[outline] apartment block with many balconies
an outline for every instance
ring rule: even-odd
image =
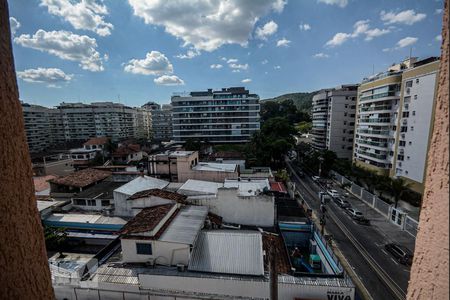
[[[357,85],[344,85],[331,89],[325,89],[316,94],[313,98],[312,119],[313,124],[312,133],[312,146],[317,150],[329,150],[335,152],[339,158],[344,158],[351,159],[352,155],[354,132],[356,103],[357,91]]]
[[[435,100],[436,80],[440,61],[434,57],[418,61],[416,58],[411,58],[389,68],[387,72],[377,74],[364,80],[358,90],[357,115],[355,129],[355,140],[353,158],[356,165],[372,170],[380,174],[395,177],[401,177],[412,183],[412,189],[422,194],[425,174],[427,153],[430,141]]]
[[[259,96],[251,93],[243,87],[233,87],[231,88],[224,88],[218,91],[213,91],[211,88],[206,91],[192,92],[188,95],[176,95],[171,98],[172,106],[173,137],[176,142],[185,142],[190,139],[194,139],[206,142],[215,143],[237,143],[249,141],[254,132],[260,130],[260,113]]]

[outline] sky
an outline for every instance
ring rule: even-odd
[[[388,66],[409,56],[411,51],[414,57],[440,56],[443,1],[439,0],[208,0],[104,0],[9,0],[9,8],[15,64],[21,101],[51,107],[63,102],[80,102],[111,101],[139,107],[147,102],[170,103],[170,97],[176,93],[236,86],[244,86],[264,99],[292,92],[306,92],[349,83],[357,83],[374,72],[384,71]]]

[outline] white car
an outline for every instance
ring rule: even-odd
[[[338,191],[334,190],[329,190],[327,191],[330,196],[334,198],[337,197],[339,197],[339,195]]]
[[[347,208],[347,213],[354,219],[361,219],[363,216],[363,214],[359,211],[355,209],[351,208]]]
[[[312,176],[312,180],[316,182],[318,182],[320,179],[320,177],[318,176]]]

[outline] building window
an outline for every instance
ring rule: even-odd
[[[346,129],[343,129],[343,133],[346,133]]]
[[[152,255],[152,246],[151,244],[143,243],[136,243],[136,252],[137,254],[146,255]]]
[[[412,87],[412,85],[413,81],[411,80],[406,82],[406,87]]]
[[[406,145],[406,141],[399,141],[399,146],[405,146]]]
[[[409,112],[403,112],[402,115],[403,118],[408,118],[409,116]]]
[[[416,84],[419,84],[419,78],[416,79]]]
[[[414,100],[417,100],[418,96],[416,95],[414,95]]]
[[[347,116],[347,112],[344,112],[344,116]]]
[[[109,206],[110,205],[110,201],[108,200],[101,200],[101,206]]]
[[[403,161],[404,160],[404,156],[402,155],[398,155],[397,159],[400,161]]]
[[[414,131],[414,126],[411,126],[410,129],[412,131]]]
[[[88,200],[87,203],[88,206],[96,206],[96,200]]]
[[[74,204],[76,205],[85,206],[86,204],[86,200],[84,199],[74,199]]]
[[[407,144],[412,145],[412,141],[408,141],[410,142]]]

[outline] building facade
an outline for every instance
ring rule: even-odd
[[[387,72],[381,73],[364,80],[358,90],[357,116],[353,160],[357,165],[391,177],[401,177],[412,183],[412,190],[422,193],[427,155],[430,142],[437,84],[436,80],[440,61],[436,58],[430,58],[419,61],[415,58],[410,58],[397,65],[392,66]]]
[[[321,91],[313,97],[312,122],[313,122],[312,135],[312,146],[317,150],[329,150],[335,152],[338,157],[351,159],[352,155],[356,107],[357,85],[351,85],[344,85],[331,89],[326,89]]]
[[[151,111],[152,117],[152,127],[153,139],[157,141],[168,141],[172,140],[172,105],[163,105],[161,109],[158,108]]]
[[[185,142],[190,139],[196,139],[204,142],[219,143],[237,143],[249,141],[253,133],[260,129],[260,113],[259,96],[255,94],[251,94],[243,87],[233,87],[231,88],[224,88],[219,91],[213,91],[211,88],[206,91],[192,92],[187,96],[174,95],[171,99],[173,110],[173,139],[178,142]]]

